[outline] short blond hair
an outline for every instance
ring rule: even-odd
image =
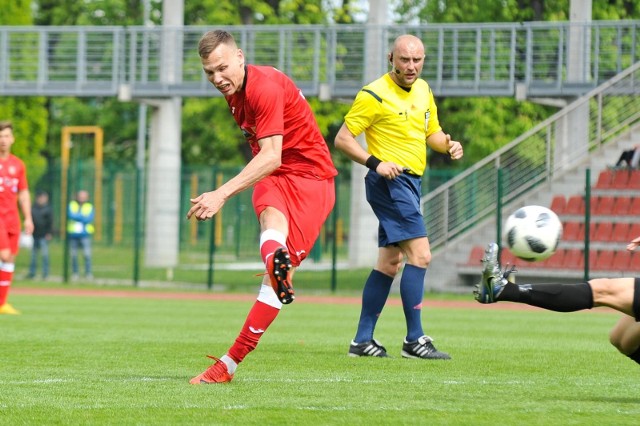
[[[0,131],[7,129],[11,129],[13,132],[13,126],[11,121],[0,121]]]
[[[229,32],[222,30],[215,30],[205,33],[201,38],[198,47],[199,56],[202,58],[208,58],[211,53],[220,45],[225,44],[237,50],[237,45],[233,36]]]

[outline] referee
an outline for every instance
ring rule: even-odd
[[[427,165],[427,146],[437,152],[446,153],[455,161],[463,156],[462,146],[443,131],[440,125],[433,94],[427,82],[420,78],[425,58],[425,50],[422,41],[413,35],[401,35],[394,42],[388,58],[392,70],[362,88],[357,95],[335,139],[336,147],[354,161],[370,168],[365,178],[366,198],[379,221],[378,236],[378,260],[364,285],[360,318],[355,337],[351,343],[348,354],[355,357],[362,356],[387,357],[387,350],[373,336],[376,323],[387,300],[393,280],[406,258],[400,282],[400,291],[407,328],[401,352],[404,358],[433,359],[450,359],[449,355],[436,349],[432,338],[424,334],[421,317],[425,275],[431,259],[430,247],[420,205],[422,175]],[[355,138],[364,132],[368,148],[363,149]]]

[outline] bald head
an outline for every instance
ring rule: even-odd
[[[405,34],[396,38],[388,58],[392,66],[392,72],[389,74],[395,83],[403,87],[411,87],[414,82],[418,79],[424,66],[425,52],[423,42],[417,37],[409,34]]]
[[[424,46],[421,40],[417,37],[409,34],[405,34],[397,37],[393,44],[392,52],[408,50],[414,52],[421,52],[424,56]]]

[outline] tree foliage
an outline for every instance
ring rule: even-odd
[[[14,129],[15,141],[11,152],[20,157],[25,163],[29,172],[29,180],[32,187],[36,187],[39,180],[45,170],[46,161],[42,153],[46,143],[47,113],[45,106],[45,99],[40,97],[3,97],[0,107],[0,120],[8,120],[12,122]],[[14,0],[5,4],[0,9],[0,25],[28,25],[32,24],[30,1],[26,0]]]
[[[53,98],[49,99],[26,98],[3,102],[0,112],[9,117],[18,117],[9,107],[22,111],[29,111],[28,121],[47,120],[45,104],[50,112],[45,154],[53,159],[59,156],[61,127],[67,125],[99,125],[105,130],[105,157],[110,160],[130,160],[135,157],[138,120],[138,103],[121,103],[116,99]],[[455,167],[468,166],[514,138],[555,111],[551,108],[507,98],[438,98],[440,117],[444,129],[465,146],[465,158]],[[362,3],[349,0],[201,0],[185,2],[184,24],[212,27],[219,25],[264,25],[353,23]],[[30,14],[31,0],[13,0],[0,9],[0,23],[12,25],[34,24],[43,25],[143,25],[146,14],[149,25],[162,25],[162,0],[148,0],[149,9],[145,15],[144,1],[120,0],[87,0],[76,2],[57,0],[33,0],[33,19]],[[446,23],[485,22],[512,22],[568,19],[570,0],[547,1],[541,0],[400,0],[395,3],[397,22]],[[182,153],[183,163],[191,165],[241,165],[249,154],[247,145],[233,120],[223,99],[213,98],[185,98],[183,102]],[[335,101],[322,102],[317,99],[308,99],[329,146],[333,149],[333,139],[350,105]],[[593,0],[593,19],[638,19],[640,0]],[[41,123],[20,128],[19,138],[27,137],[35,148],[26,155],[38,155],[42,150],[46,126]],[[430,160],[433,167],[452,167],[444,156],[432,155]],[[333,156],[337,163],[349,164],[344,155],[338,154]]]
[[[556,109],[527,102],[519,102],[512,98],[458,98],[444,99],[438,98],[439,114],[443,127],[453,138],[462,142],[465,149],[465,156],[459,164],[464,167],[474,163],[515,138],[555,112]],[[424,0],[400,0],[396,10],[399,22],[442,23],[502,22],[546,21],[569,20],[570,0],[561,0],[553,2],[541,0],[481,0],[472,2],[467,0],[440,0],[436,1]],[[640,0],[593,0],[592,11],[592,19],[598,20],[637,19],[640,11]],[[431,166],[440,167],[451,165],[444,156],[431,156]]]
[[[134,159],[137,142],[137,127],[138,105],[134,103],[123,103],[115,99],[51,98],[48,103],[52,118],[48,133],[47,155],[54,158],[59,157],[61,127],[69,125],[96,125],[104,128],[105,140],[105,159],[118,161]],[[182,157],[184,163],[192,165],[236,165],[244,163],[250,155],[249,148],[228,111],[228,107],[222,98],[185,98],[183,102]],[[317,24],[326,23],[333,12],[327,14],[321,0],[306,1],[302,0],[203,0],[199,2],[185,2],[185,25],[205,25],[211,27],[217,25],[286,24]],[[143,2],[120,0],[65,2],[61,0],[38,0],[36,4],[34,19],[40,25],[142,25],[144,20]],[[323,127],[328,130],[341,123],[344,108],[325,107],[321,102],[313,102],[317,109],[324,108],[322,116],[318,115]],[[151,0],[148,15],[150,24],[162,24],[162,4],[160,0]],[[193,46],[193,54],[197,55],[197,46]],[[349,10],[343,5],[340,10]]]

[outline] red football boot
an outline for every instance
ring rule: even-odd
[[[289,254],[286,248],[277,248],[273,255],[268,258],[267,263],[267,273],[269,274],[271,285],[281,303],[288,304],[292,302],[295,298],[291,280],[291,272],[292,266]]]
[[[210,366],[207,370],[195,377],[190,380],[190,384],[209,384],[230,382],[233,378],[233,374],[230,374],[225,363],[219,359],[213,356],[207,355],[210,358],[216,361],[215,363]]]

